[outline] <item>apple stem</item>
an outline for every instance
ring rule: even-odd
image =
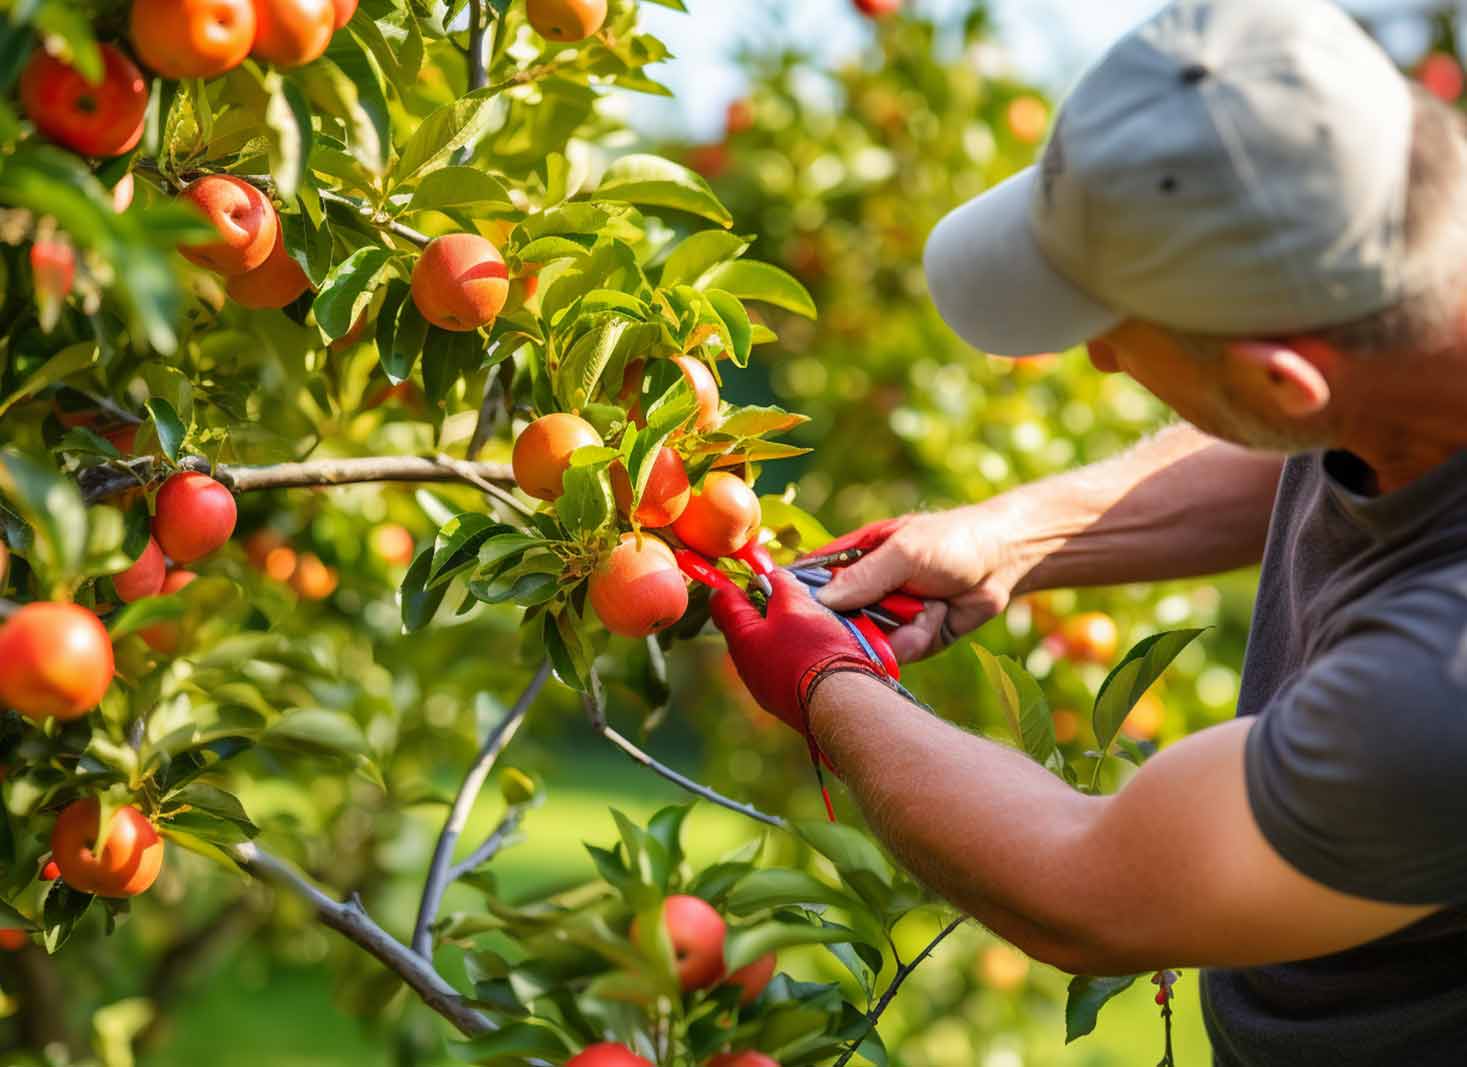
[[[551,661],[547,658],[542,663],[512,708],[489,734],[460,786],[437,842],[423,890],[411,943],[414,951],[425,960],[431,959],[433,946],[432,928],[447,887],[456,877],[478,865],[452,867],[453,851],[482,788],[499,755],[510,742],[551,673]],[[499,833],[498,828],[481,849],[487,848]],[[500,847],[497,841],[489,855]]]

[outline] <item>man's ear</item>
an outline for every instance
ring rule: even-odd
[[[1302,340],[1285,342],[1263,341],[1230,341],[1223,346],[1226,355],[1241,375],[1251,395],[1272,405],[1279,413],[1291,418],[1300,419],[1318,415],[1330,404],[1331,388],[1326,373],[1334,364],[1335,354],[1328,346]]]

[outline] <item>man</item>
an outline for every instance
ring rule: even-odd
[[[1410,88],[1366,35],[1326,0],[1179,0],[1125,38],[1085,76],[1062,109],[1042,162],[952,213],[931,236],[925,264],[937,308],[964,338],[986,351],[1021,354],[1085,344],[1100,371],[1129,373],[1188,420],[1120,458],[966,508],[885,521],[841,540],[872,550],[819,594],[827,607],[850,611],[898,588],[940,601],[892,637],[901,658],[928,656],[1032,589],[1195,576],[1264,559],[1237,717],[1163,750],[1114,797],[1082,796],[1014,750],[969,735],[905,702],[877,678],[842,626],[791,579],[779,579],[765,618],[741,596],[718,594],[713,611],[750,691],[828,755],[879,835],[931,887],[1030,954],[1073,973],[1112,974],[1197,965],[1218,1065],[1434,1065],[1467,1059],[1467,588],[1467,145],[1453,112]]]

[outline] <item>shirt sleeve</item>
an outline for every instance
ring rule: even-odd
[[[1245,762],[1250,806],[1259,828],[1275,850],[1300,872],[1331,888],[1364,898],[1413,906],[1467,902],[1467,601],[1455,590],[1418,590],[1357,621],[1327,653],[1313,662],[1263,710],[1248,739]]]

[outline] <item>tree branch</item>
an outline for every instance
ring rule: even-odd
[[[483,0],[470,0],[470,18],[467,57],[469,70],[468,77],[468,89],[472,91],[484,88],[487,84],[487,71],[485,51],[485,39],[487,26],[483,8]]]
[[[550,675],[551,664],[548,657],[541,665],[512,708],[488,736],[460,786],[436,845],[424,887],[411,943],[413,951],[427,961],[432,957],[432,929],[445,891],[453,879],[450,869],[454,848],[486,779],[499,755],[510,741]]]
[[[861,1038],[852,1042],[832,1067],[844,1067],[855,1054],[862,1040],[875,1030],[877,1023],[908,977],[934,950],[940,943],[967,920],[967,916],[959,916],[944,927],[908,964],[899,964],[893,979],[875,1006],[867,1015],[868,1028]]]
[[[784,819],[763,812],[749,804],[733,800],[663,764],[607,724],[598,712],[594,702],[586,697],[586,704],[593,730],[638,763],[688,792],[726,809],[773,827],[787,830],[788,824]]]
[[[522,510],[526,507],[500,487],[513,484],[513,472],[507,464],[470,463],[445,457],[390,456],[325,459],[258,466],[219,465],[212,468],[202,457],[190,456],[179,463],[180,468],[210,473],[235,493],[273,489],[340,485],[371,482],[464,482],[482,489],[492,485],[497,499],[501,493]],[[162,472],[155,457],[143,457],[118,463],[101,464],[82,471],[78,478],[86,503],[93,504],[133,488],[148,484]]]
[[[375,229],[391,234],[420,248],[426,246],[431,239],[424,233],[373,211],[370,206],[354,199],[324,189],[318,191],[321,201],[349,209],[363,222]]]
[[[333,899],[286,862],[262,850],[251,841],[229,848],[230,855],[244,870],[262,880],[300,896],[312,905],[319,920],[366,951],[399,976],[427,1005],[467,1036],[479,1036],[499,1029],[492,1020],[475,1009],[427,961],[387,933],[368,915],[356,897],[344,903]]]
[[[447,880],[452,883],[492,859],[504,846],[508,839],[517,829],[523,815],[523,808],[516,807],[505,814],[494,830],[484,842],[463,860],[451,866],[448,871]]]

